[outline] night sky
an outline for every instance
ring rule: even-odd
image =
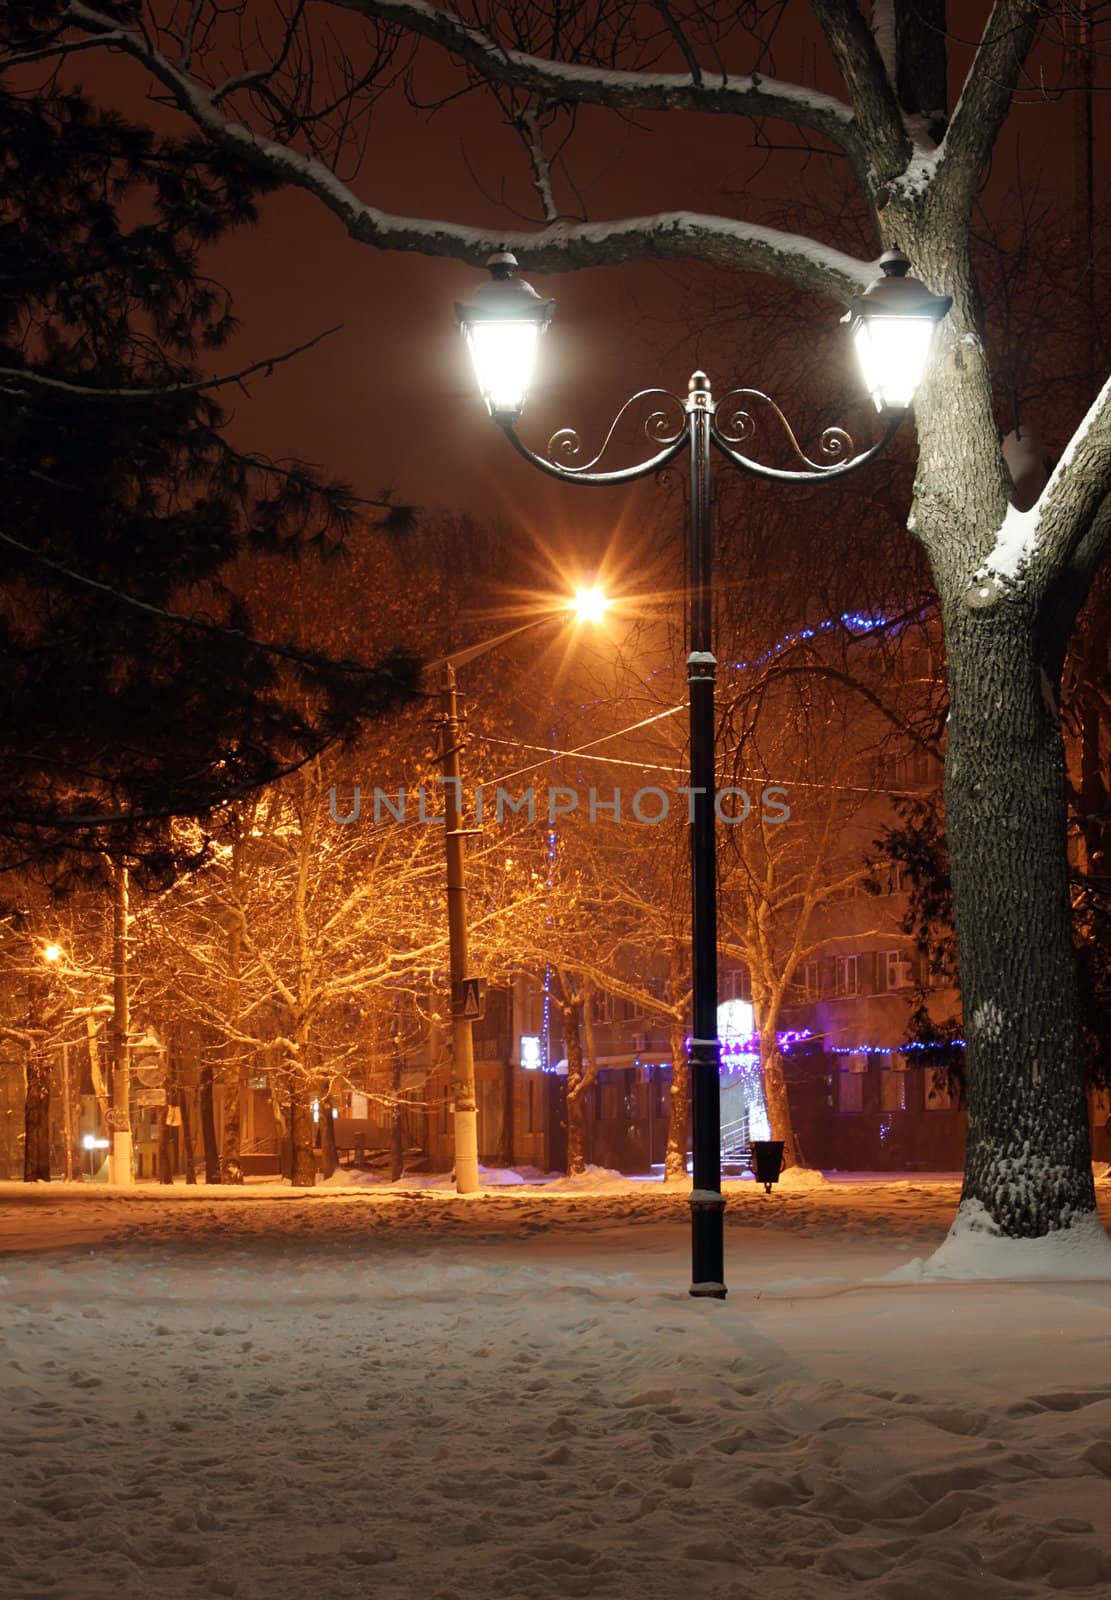
[[[264,453],[309,458],[371,495],[388,484],[402,501],[490,516],[569,545],[596,545],[622,516],[636,518],[638,499],[627,490],[578,494],[546,480],[513,457],[493,431],[479,400],[451,307],[482,279],[467,264],[378,251],[356,244],[312,197],[289,193],[265,201],[261,227],[225,242],[213,255],[212,268],[234,294],[243,329],[229,363],[299,343],[338,322],[343,331],[235,400],[234,439]],[[640,264],[546,276],[523,274],[558,304],[523,430],[541,445],[555,426],[580,425],[589,443],[632,390],[657,383],[684,393],[690,371],[704,365],[720,389],[741,381],[775,389],[776,374],[762,354],[750,370],[739,352],[684,311],[690,293],[712,289],[738,303],[752,282],[690,263]],[[631,129],[605,114],[587,111],[581,120],[575,168],[593,219],[678,207],[720,212],[787,227],[801,225],[782,209],[794,193],[804,202],[828,198],[838,167],[830,158],[753,150],[749,125],[727,118],[655,115]],[[473,94],[431,118],[389,98],[376,110],[367,160],[354,187],[377,205],[402,214],[519,229],[535,212],[523,150],[486,99]],[[1072,179],[1073,112],[1068,97],[1046,102],[1030,94],[1010,119],[990,176],[987,203],[1003,204],[1020,168],[1024,183],[1067,201]],[[836,90],[836,81],[807,27],[807,8],[793,7],[777,35],[777,66],[784,77],[810,79],[818,64],[820,87]],[[454,81],[440,54],[423,46],[426,98]],[[861,256],[868,250],[827,222],[829,240]],[[1097,97],[1097,148],[1107,113]],[[813,309],[834,324],[841,307]],[[780,387],[777,394],[790,411],[791,394]],[[504,183],[508,206],[493,198]]]

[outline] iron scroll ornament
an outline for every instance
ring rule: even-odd
[[[761,390],[734,388],[716,403],[700,392],[699,398],[686,400],[662,388],[649,388],[632,395],[618,410],[597,453],[588,460],[577,465],[573,459],[582,453],[581,437],[573,428],[558,429],[548,441],[546,454],[534,451],[517,435],[512,417],[494,416],[515,451],[535,466],[561,480],[601,486],[619,485],[659,472],[673,461],[690,442],[686,419],[696,410],[709,414],[709,436],[714,447],[741,470],[765,479],[801,483],[823,481],[853,472],[878,456],[892,440],[904,419],[904,411],[888,413],[883,435],[867,448],[854,454],[854,442],[847,431],[837,426],[825,428],[820,438],[817,452],[827,460],[813,460],[803,452],[782,409]],[[592,470],[605,455],[623,418],[638,401],[657,396],[684,418],[677,429],[664,410],[655,409],[643,423],[646,438],[662,447],[646,461],[624,468],[598,472]],[[784,428],[791,451],[802,464],[801,470],[777,468],[755,460],[734,447],[755,435],[757,423],[750,410],[738,403],[721,422],[727,401],[761,401]]]

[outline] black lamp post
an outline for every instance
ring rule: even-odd
[[[540,338],[555,308],[515,276],[516,258],[502,249],[487,262],[493,279],[456,310],[489,412],[516,451],[542,471],[568,482],[615,486],[657,472],[687,450],[690,468],[688,677],[689,691],[692,906],[692,1031],[690,1048],[693,1166],[692,1207],[692,1296],[724,1298],[723,1231],[724,1198],[721,1190],[719,1057],[717,1030],[717,958],[714,657],[712,646],[712,536],[710,510],[711,454],[714,449],[743,471],[774,481],[810,483],[840,477],[865,465],[884,449],[900,426],[925,366],[933,330],[952,304],[909,276],[907,258],[895,249],[880,257],[883,274],[856,300],[848,313],[867,385],[885,426],[880,440],[859,453],[843,428],[825,429],[816,462],[802,452],[780,409],[761,391],[738,387],[715,403],[706,373],[693,373],[685,400],[663,389],[644,389],[627,401],[606,438],[608,444],[618,420],[635,402],[651,397],[674,409],[674,422],[659,409],[645,423],[646,434],[658,448],[646,462],[618,470],[594,471],[603,452],[580,464],[581,444],[574,430],[562,429],[549,440],[546,455],[532,451],[514,429],[524,405]],[[766,404],[784,427],[800,468],[780,469],[757,462],[737,449],[753,432],[752,404]]]

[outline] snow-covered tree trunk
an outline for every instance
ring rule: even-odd
[[[665,1181],[685,1179],[687,1175],[690,1117],[690,1078],[686,1046],[686,1029],[678,1019],[673,1019],[669,1027],[669,1042],[672,1068],[665,1163]]]
[[[952,699],[947,752],[946,809],[967,1043],[968,1138],[963,1199],[983,1206],[1004,1234],[1033,1237],[1067,1224],[1072,1216],[1095,1209],[1069,900],[1063,743],[1056,708],[1057,674],[1038,647],[1029,607],[1013,603],[993,624],[958,603],[947,617]]]
[[[761,1065],[771,1138],[783,1142],[783,1169],[803,1165],[793,1125],[784,1070],[775,1028],[760,1033],[760,1047]]]
[[[292,1186],[313,1187],[316,1181],[316,1164],[313,1146],[313,1124],[308,1081],[301,1070],[299,1061],[295,1060],[289,1063],[288,1077],[289,1091],[289,1126],[291,1150],[290,1173]]]
[[[581,1175],[585,1170],[583,1118],[584,1107],[583,1102],[584,1068],[582,1041],[582,1001],[576,996],[567,996],[561,1002],[567,1065],[566,1096],[566,1172],[568,1176]]]
[[[953,247],[951,220],[924,207],[905,228],[919,256],[947,285],[956,302],[943,332],[943,349],[916,407],[920,449],[912,525],[930,560],[942,605],[951,704],[946,743],[946,820],[964,1013],[968,1130],[962,1207],[971,1218],[1010,1237],[1040,1236],[1095,1209],[1077,984],[1068,889],[1065,768],[1058,699],[1066,641],[1089,583],[1102,533],[1094,513],[1106,489],[1092,484],[1086,497],[1053,480],[1033,509],[1020,516],[1010,504],[987,367],[978,333],[976,296],[966,252]],[[1090,431],[1080,458],[1096,447]]]

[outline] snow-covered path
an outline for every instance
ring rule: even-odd
[[[586,1594],[612,1600],[880,1597],[885,1600],[959,1600],[1111,1593],[1111,1281],[1003,1284],[872,1281],[938,1245],[956,1206],[953,1185],[837,1185],[765,1196],[744,1185],[727,1212],[728,1302],[689,1299],[685,1199],[629,1185],[601,1195],[518,1192],[462,1201],[442,1194],[233,1196],[147,1190],[130,1197],[52,1189],[0,1193],[0,1480],[8,1513],[0,1525],[0,1593],[8,1600],[228,1596],[238,1600],[546,1600]]]

